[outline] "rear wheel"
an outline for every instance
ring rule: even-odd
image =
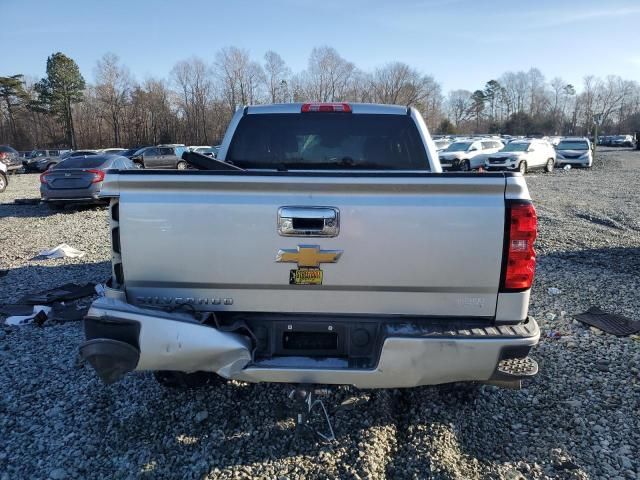
[[[220,384],[225,383],[226,379],[214,373],[198,371],[192,373],[188,373],[176,371],[157,371],[153,373],[156,381],[165,387],[171,388],[190,389],[198,388],[206,386],[214,386]]]
[[[4,173],[0,173],[0,192],[3,192],[6,188],[8,183],[7,178]]]
[[[551,157],[550,159],[548,159],[545,167],[545,171],[548,173],[550,173],[553,171],[555,162]]]
[[[178,161],[177,168],[179,170],[184,170],[188,168],[188,164],[186,162],[182,161],[180,161],[179,163]]]
[[[526,161],[521,161],[518,167],[518,171],[522,174],[525,175],[527,172],[527,165]]]
[[[460,165],[460,170],[465,172],[470,171],[470,164],[469,160],[463,160]]]

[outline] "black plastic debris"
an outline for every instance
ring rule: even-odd
[[[48,317],[48,316],[44,311],[40,310],[32,319],[33,323],[39,327],[42,327],[45,322],[47,321]]]
[[[64,323],[82,320],[88,312],[89,306],[82,306],[75,304],[54,304],[50,315],[55,323]]]
[[[80,285],[73,283],[69,283],[59,287],[38,293],[28,295],[18,300],[18,304],[44,305],[56,302],[62,302],[74,300],[94,295],[96,294],[95,283],[88,283],[84,285]]]
[[[581,322],[599,329],[607,333],[618,336],[626,336],[631,335],[640,331],[640,321],[635,321],[622,315],[608,313],[595,306],[589,308],[586,312],[575,315],[575,318]]]

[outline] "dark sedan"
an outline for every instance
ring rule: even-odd
[[[57,156],[55,155],[42,156],[34,157],[24,162],[23,163],[26,172],[43,172],[48,170],[59,163],[68,158],[74,157],[93,156],[98,155],[98,153],[92,150],[78,150],[76,151],[68,151]]]
[[[105,154],[106,155],[78,156],[67,158],[41,175],[40,180],[41,184],[40,189],[42,199],[52,209],[61,209],[67,204],[96,204],[105,203],[99,196],[106,171],[112,169],[123,170],[137,168],[132,161],[124,157]]]

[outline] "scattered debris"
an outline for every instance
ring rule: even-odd
[[[581,322],[601,330],[607,333],[619,336],[628,336],[640,332],[640,321],[635,321],[619,314],[611,314],[604,311],[598,307],[592,306],[586,312],[575,315],[575,318]]]
[[[49,250],[44,250],[40,252],[36,258],[47,259],[54,259],[67,257],[70,258],[80,258],[84,256],[85,252],[76,249],[72,247],[67,244],[61,244]]]
[[[563,169],[567,171],[571,169],[572,168],[571,165],[568,164],[564,166]]]
[[[548,293],[551,295],[558,295],[562,293],[563,292],[559,289],[554,287],[550,287],[549,289],[548,287]]]
[[[90,282],[84,285],[69,283],[56,288],[37,293],[28,295],[18,300],[17,304],[50,304],[56,302],[62,302],[74,300],[85,297],[91,296],[97,293],[96,287],[95,283]]]
[[[88,283],[84,285],[69,283],[53,289],[28,295],[22,298],[15,304],[0,304],[0,314],[7,317],[5,321],[6,325],[21,325],[34,324],[41,326],[48,321],[54,321],[58,323],[63,323],[81,320],[87,313],[89,306],[77,304],[73,301],[86,297],[103,294],[104,288],[100,289],[96,283]]]
[[[562,336],[562,334],[558,331],[552,330],[548,330],[546,333],[546,337],[549,338],[561,338]]]
[[[36,305],[31,307],[32,311],[29,315],[22,315],[10,316],[5,319],[5,324],[15,326],[20,326],[35,323],[40,327],[46,321],[51,310],[51,307],[47,306],[40,305]]]

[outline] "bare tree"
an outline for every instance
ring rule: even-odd
[[[265,62],[264,67],[265,81],[271,103],[283,103],[287,101],[288,95],[288,81],[292,73],[280,55],[273,51],[269,50],[265,54],[264,58]]]
[[[106,53],[97,63],[95,70],[95,77],[96,81],[95,92],[98,101],[103,104],[107,118],[111,125],[113,133],[113,145],[117,146],[122,145],[121,130],[123,112],[129,96],[133,82],[131,76],[127,67],[120,65],[119,57],[112,53]]]
[[[186,121],[185,140],[191,143],[208,143],[210,138],[207,119],[207,112],[212,96],[213,87],[210,69],[200,58],[194,57],[188,60],[178,62],[171,71],[171,77],[180,94],[180,109]]]
[[[467,121],[471,118],[473,101],[472,100],[472,92],[465,90],[455,90],[448,93],[447,106],[449,115],[449,119],[453,122],[457,130],[462,124],[462,123]]]
[[[256,62],[250,61],[249,51],[233,47],[225,47],[216,54],[215,66],[217,78],[220,83],[221,94],[232,112],[239,106],[255,103],[259,103],[262,99],[262,95],[261,86],[265,84],[265,76],[261,66]]]

